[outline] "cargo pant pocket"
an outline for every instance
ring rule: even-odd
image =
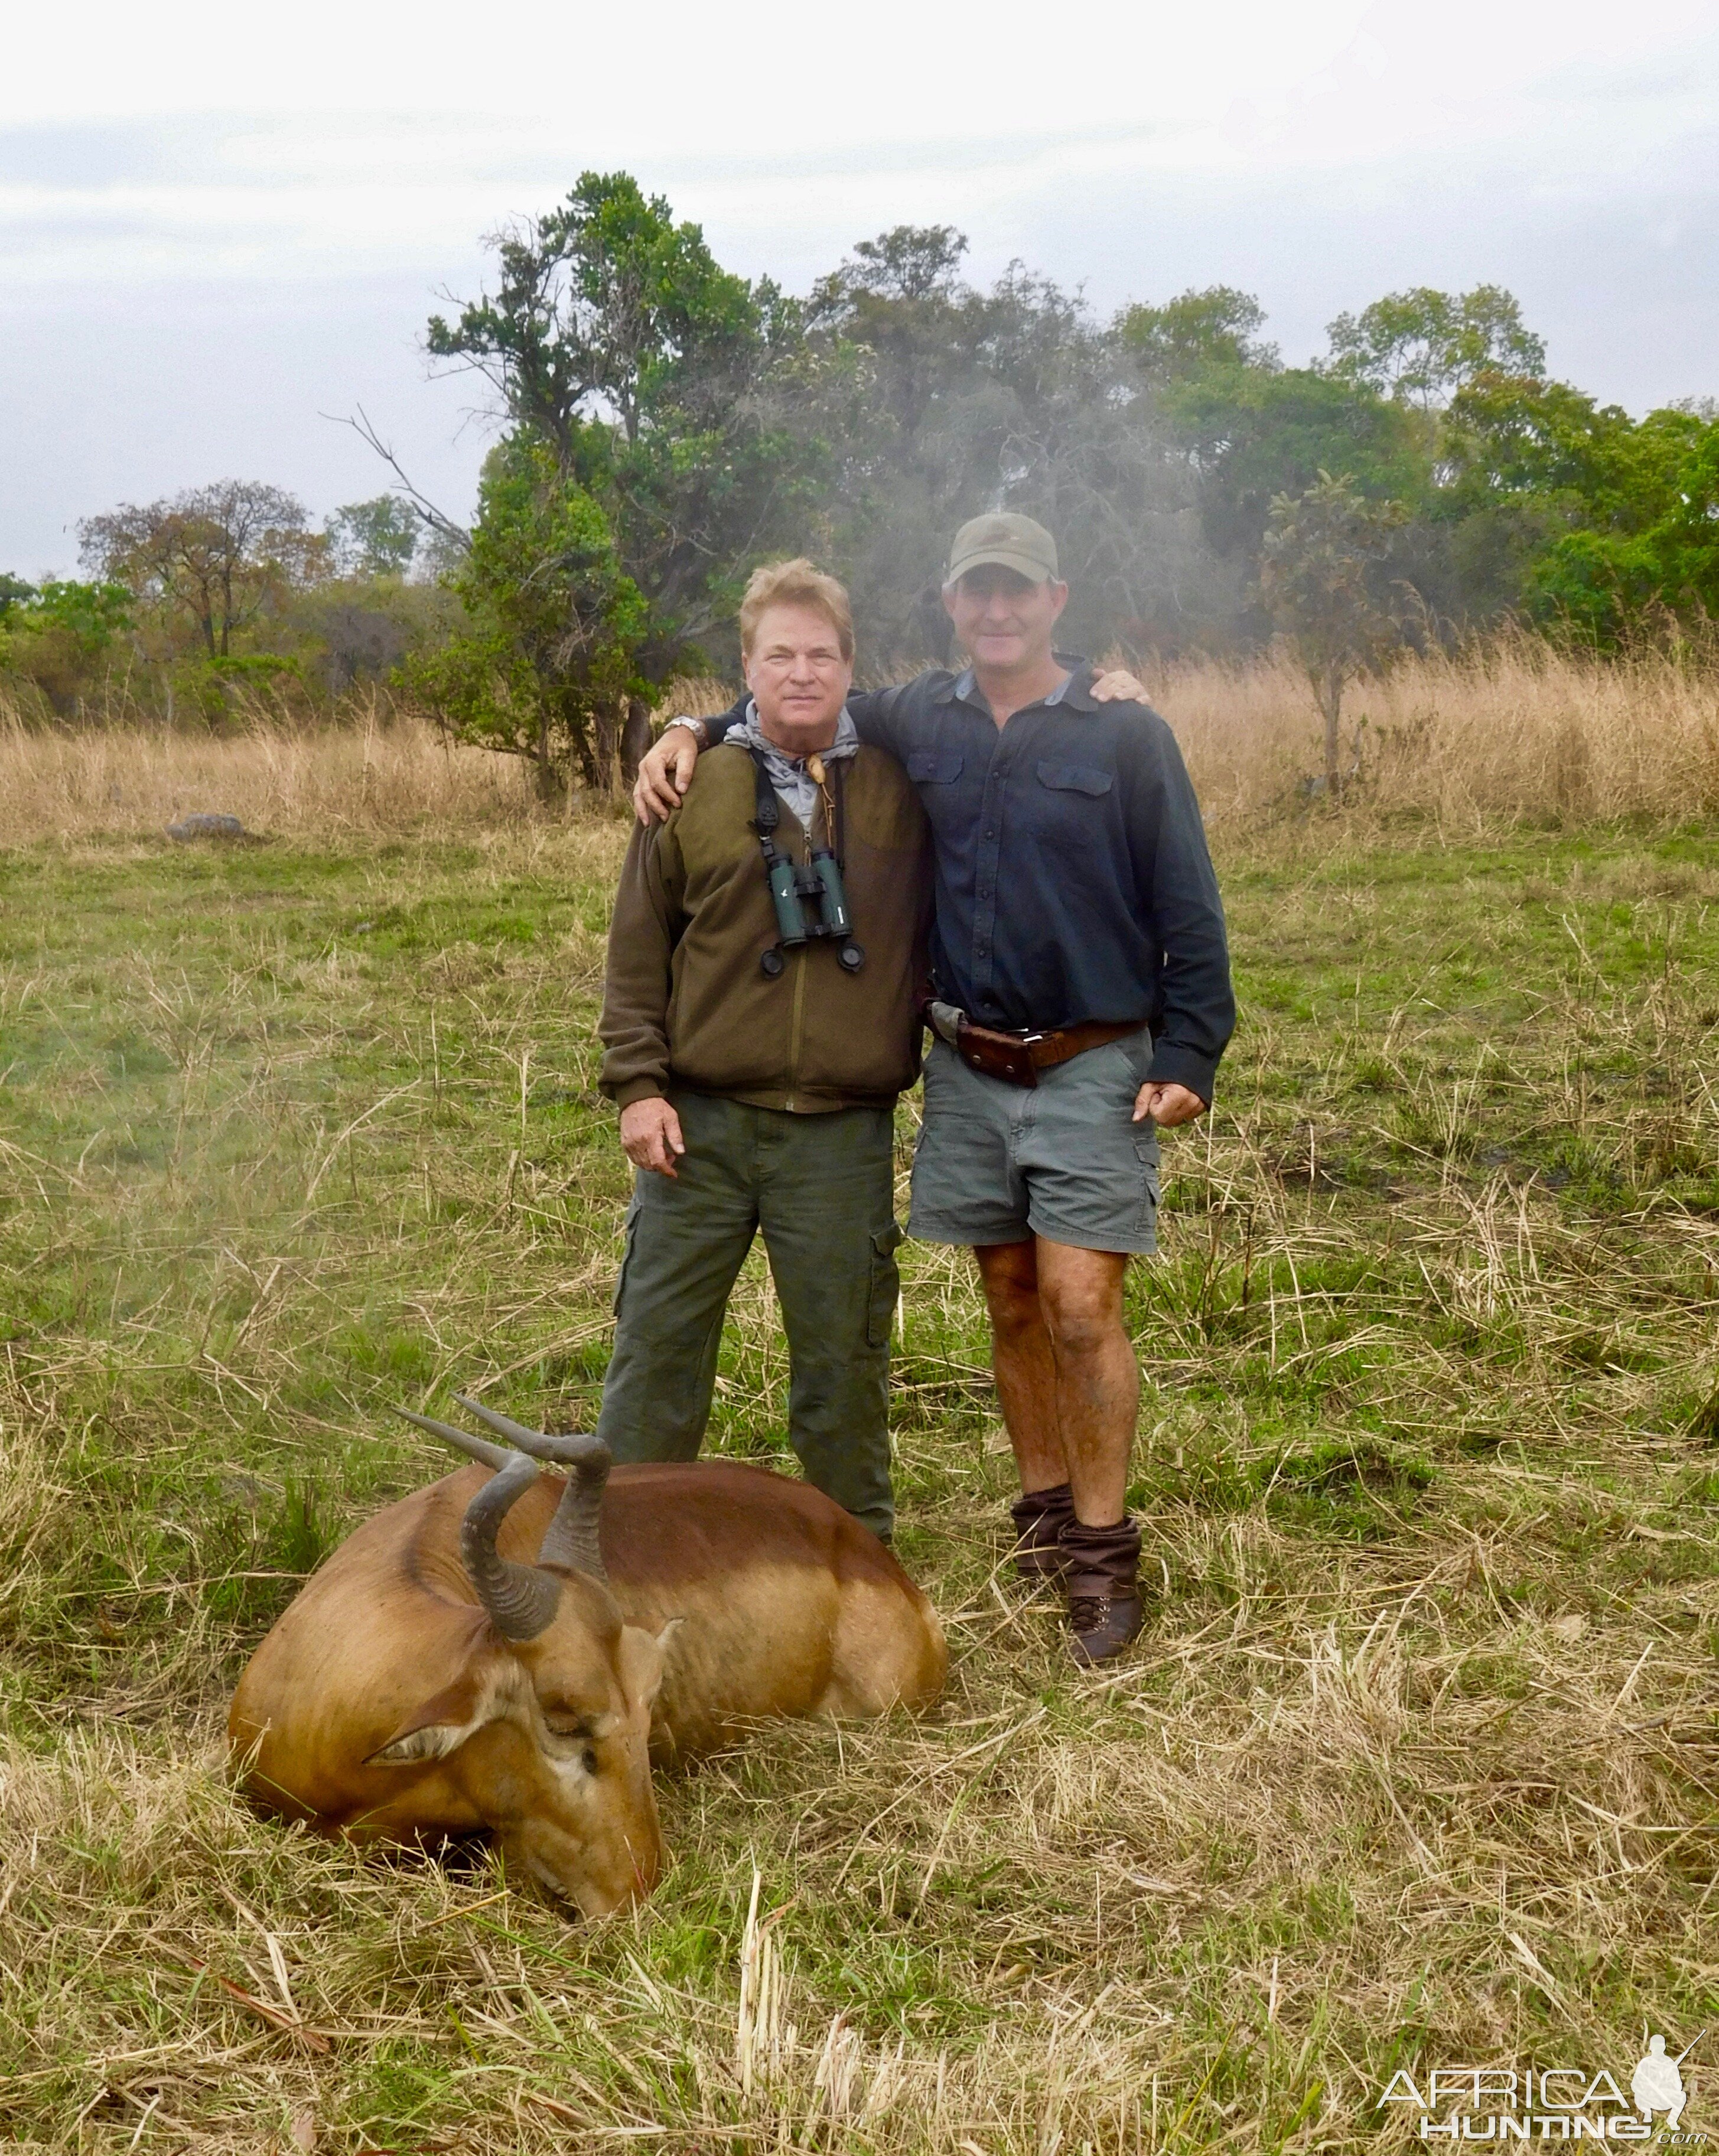
[[[618,1318],[629,1272],[634,1260],[641,1200],[636,1188],[625,1216],[623,1229],[623,1247],[621,1264],[617,1273],[612,1301],[613,1313]]]
[[[892,1218],[886,1228],[872,1232],[867,1322],[867,1343],[875,1349],[885,1349],[900,1295],[900,1278],[895,1255],[904,1239],[904,1230]]]

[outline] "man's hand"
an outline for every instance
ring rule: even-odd
[[[665,819],[680,803],[688,787],[700,751],[698,740],[685,726],[670,726],[641,761],[632,798],[639,821],[645,825]]]
[[[1124,670],[1111,670],[1096,675],[1090,685],[1090,691],[1096,701],[1101,702],[1114,701],[1132,701],[1144,703],[1148,701],[1144,685],[1131,673]]]
[[[1190,1122],[1205,1112],[1208,1104],[1190,1090],[1177,1083],[1147,1083],[1140,1088],[1132,1112],[1132,1122],[1138,1122],[1149,1117],[1160,1127],[1168,1128]]]
[[[638,1167],[677,1180],[675,1162],[686,1149],[678,1115],[668,1101],[661,1096],[649,1096],[632,1102],[620,1111],[619,1135],[625,1154]]]

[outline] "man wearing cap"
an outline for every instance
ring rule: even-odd
[[[1076,1660],[1100,1663],[1122,1651],[1142,1628],[1138,1528],[1125,1511],[1140,1377],[1121,1311],[1127,1258],[1155,1249],[1158,1128],[1188,1122],[1205,1111],[1234,1019],[1222,910],[1196,800],[1171,731],[1143,702],[1100,701],[1089,665],[1054,653],[1053,631],[1067,599],[1050,534],[1029,517],[999,512],[972,520],[956,536],[942,596],[969,666],[929,670],[906,685],[849,698],[860,739],[895,754],[916,789],[931,828],[934,867],[932,1045],[925,1066],[925,1117],[914,1164],[910,1231],[925,1239],[973,1247],[993,1327],[993,1369],[1024,1491],[1012,1510],[1021,1570],[1065,1585]],[[719,741],[737,716],[675,726],[646,760],[635,797],[643,817],[677,803],[703,737]]]

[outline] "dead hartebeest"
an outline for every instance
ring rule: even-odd
[[[431,1843],[482,1830],[495,1834],[511,1860],[589,1914],[604,1914],[650,1892],[662,1858],[649,1763],[696,1756],[732,1742],[761,1718],[870,1715],[929,1704],[942,1689],[947,1656],[936,1612],[888,1551],[858,1522],[810,1486],[731,1461],[611,1467],[607,1449],[592,1436],[548,1436],[462,1399],[507,1445],[413,1415],[408,1418],[480,1461],[395,1503],[361,1526],[314,1575],[263,1642],[241,1680],[228,1717],[231,1742],[249,1791],[269,1809],[357,1840]],[[538,1471],[540,1459],[570,1468],[568,1479]]]

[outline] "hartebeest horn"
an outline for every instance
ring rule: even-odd
[[[528,1429],[464,1396],[454,1395],[456,1401],[522,1450],[572,1469],[567,1485],[541,1546],[540,1563],[580,1571],[600,1581],[607,1580],[600,1547],[598,1526],[602,1498],[612,1462],[608,1447],[593,1435],[552,1435]]]
[[[473,1459],[499,1471],[520,1455],[516,1451],[470,1435],[457,1428],[401,1408],[395,1411],[418,1427],[448,1442]]]
[[[462,1522],[460,1543],[462,1559],[484,1605],[499,1630],[510,1640],[524,1643],[541,1634],[554,1619],[560,1596],[560,1583],[537,1566],[521,1564],[499,1556],[495,1543],[504,1516],[538,1477],[537,1464],[525,1454],[515,1453],[470,1501]]]

